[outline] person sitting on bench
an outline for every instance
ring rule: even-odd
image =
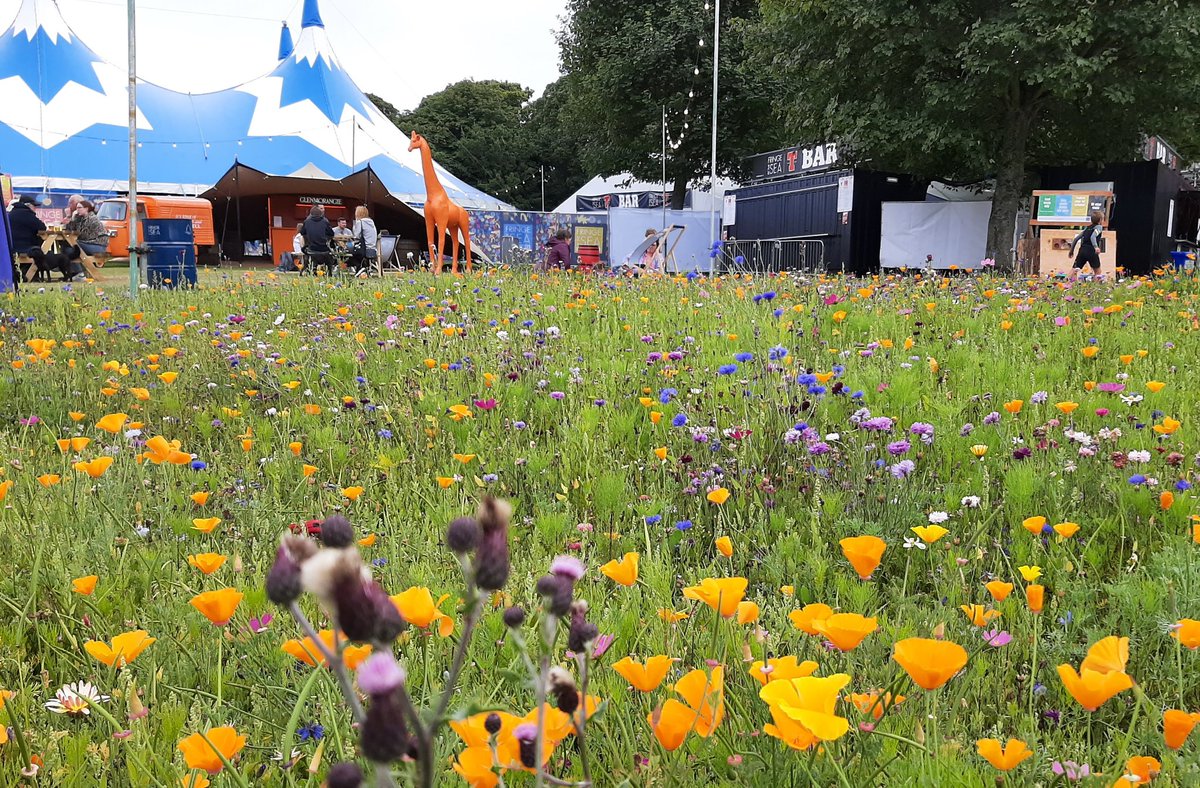
[[[48,228],[32,209],[36,201],[28,195],[21,195],[10,210],[9,217],[12,234],[12,247],[17,255],[27,257],[32,261],[39,278],[45,269],[45,254],[41,247],[42,241],[38,234]]]
[[[64,227],[64,234],[77,236],[76,245],[69,250],[68,259],[75,265],[73,261],[77,260],[84,254],[93,257],[107,253],[109,240],[108,232],[103,223],[96,214],[93,202],[85,199],[78,203],[72,216]],[[82,278],[82,271],[75,271],[74,278]]]

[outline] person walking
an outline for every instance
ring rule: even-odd
[[[1094,211],[1091,216],[1091,224],[1074,238],[1071,244],[1069,258],[1074,258],[1072,280],[1076,279],[1086,263],[1091,266],[1093,278],[1100,275],[1101,263],[1099,252],[1102,245],[1103,221],[1103,214],[1099,211]],[[1078,245],[1078,255],[1075,254]]]
[[[359,205],[355,211],[355,220],[352,233],[353,243],[350,263],[357,278],[366,278],[370,275],[368,270],[378,256],[378,234],[374,221],[370,216],[368,208],[364,205]]]
[[[325,216],[323,207],[314,204],[302,226],[302,230],[309,259],[314,275],[321,266],[325,266],[327,274],[332,275],[334,271],[334,263],[330,247],[330,241],[334,236],[333,228]]]

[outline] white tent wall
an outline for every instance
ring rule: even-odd
[[[665,269],[669,272],[698,270],[707,271],[711,262],[709,255],[711,226],[709,213],[686,210],[666,212],[666,227],[664,227],[664,212],[660,209],[612,208],[608,212],[610,262],[614,267],[622,265],[630,254],[644,241],[646,230],[651,229],[659,231],[676,224],[686,228],[674,251],[674,264],[669,260]]]
[[[961,269],[977,269],[986,255],[987,226],[991,210],[991,202],[891,202],[882,204],[880,263],[882,268],[925,268],[927,255],[933,255],[932,268],[946,269],[953,265]]]

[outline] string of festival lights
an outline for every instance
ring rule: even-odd
[[[687,102],[682,114],[683,120],[682,126],[677,137],[673,137],[668,126],[667,131],[667,142],[670,150],[675,151],[680,147],[687,132],[690,128],[690,115],[694,102],[697,84],[700,73],[700,65],[704,58],[705,50],[709,48],[703,32],[698,39],[696,55],[692,71],[692,82],[688,91]],[[713,11],[713,6],[710,0],[706,0],[703,7],[706,13]]]

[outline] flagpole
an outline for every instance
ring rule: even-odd
[[[719,238],[718,231],[718,212],[716,200],[718,123],[719,70],[720,38],[721,0],[715,0],[713,48],[713,95],[711,141],[711,177],[710,186],[711,208],[711,246],[714,250]],[[715,269],[716,259],[710,255],[710,274]]]
[[[130,290],[131,298],[136,299],[138,294],[140,267],[139,256],[136,250],[139,244],[139,224],[137,188],[137,112],[136,89],[136,25],[135,0],[127,0],[128,53],[129,161],[128,209],[129,243]]]

